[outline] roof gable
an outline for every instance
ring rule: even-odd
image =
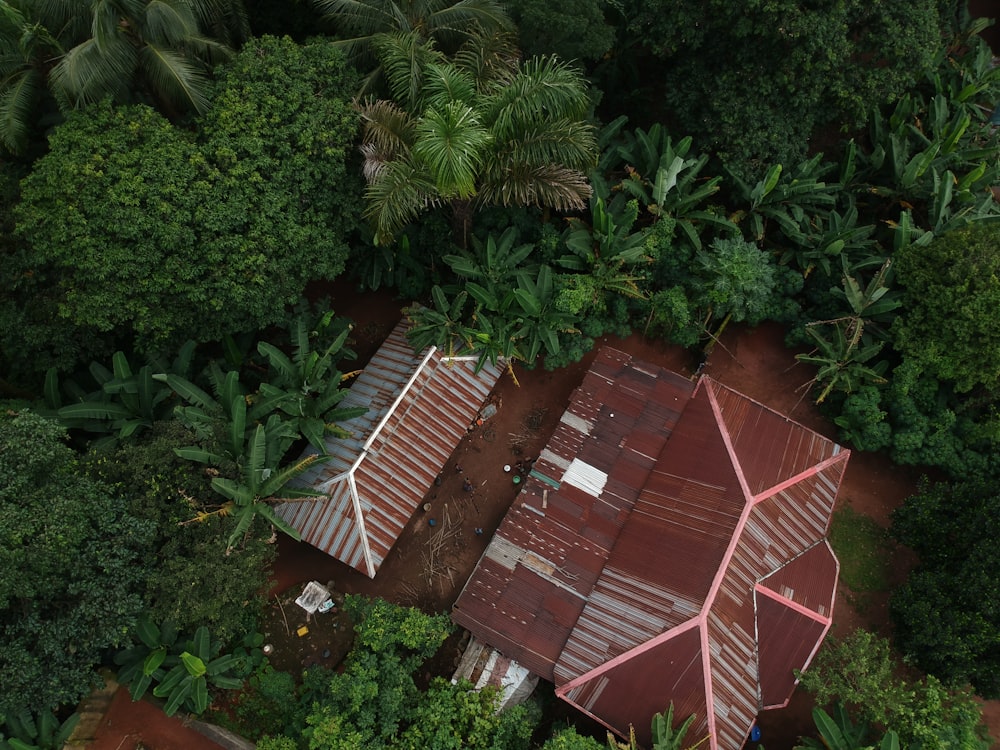
[[[325,444],[331,459],[316,464],[302,477],[302,481],[327,493],[327,499],[283,504],[276,511],[313,545],[373,578],[440,470],[472,422],[502,371],[488,364],[476,373],[476,358],[446,356],[434,347],[415,353],[405,336],[408,325],[405,319],[398,324],[351,387],[341,407],[367,407],[367,413],[339,424],[350,434],[345,438],[328,435]]]
[[[649,743],[648,719],[673,701],[679,719],[695,713],[713,748],[741,747],[758,711],[788,697],[794,684],[790,669],[804,668],[828,629],[837,575],[836,559],[810,550],[828,549],[824,537],[849,453],[821,436],[710,379],[702,378],[693,392],[679,387],[670,404],[682,410],[668,425],[625,412],[632,425],[619,418],[617,379],[640,372],[667,382],[679,376],[630,359],[619,352],[601,350],[594,364],[604,369],[600,392],[613,406],[594,399],[594,389],[579,389],[557,432],[539,461],[543,470],[531,478],[484,555],[484,563],[516,538],[517,555],[508,560],[507,574],[480,563],[455,606],[454,620],[514,659],[531,658],[538,674],[555,682],[558,695],[624,735],[634,723],[639,741]],[[552,554],[557,547],[559,561],[571,560],[571,550],[589,549],[584,582],[553,563],[553,575],[527,579],[518,569],[522,562]],[[512,597],[523,610],[560,606],[559,628],[534,631],[503,620]],[[784,653],[768,644],[767,663],[759,661],[759,629],[767,644],[777,643],[772,627],[800,645]],[[601,531],[601,544],[588,548],[590,518],[614,518]],[[601,442],[635,450],[602,463]],[[647,395],[647,412],[659,410],[661,401]],[[543,621],[547,615],[533,611],[524,620]],[[655,394],[657,388],[647,383],[644,393]],[[576,614],[576,623],[567,630],[564,624]]]

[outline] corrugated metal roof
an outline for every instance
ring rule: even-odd
[[[304,540],[373,578],[440,470],[463,437],[499,377],[501,369],[488,364],[477,374],[474,359],[448,356],[434,348],[415,353],[405,336],[408,325],[404,319],[395,327],[341,402],[341,407],[367,407],[367,413],[339,424],[350,434],[345,438],[328,436],[325,444],[331,459],[315,465],[300,480],[327,493],[325,500],[278,505],[277,513],[299,531]]]
[[[634,723],[639,741],[649,743],[649,718],[673,701],[678,720],[697,714],[691,737],[706,731],[712,748],[741,748],[759,709],[786,701],[795,683],[789,670],[806,667],[830,625],[837,574],[836,562],[824,537],[849,453],[823,437],[706,377],[694,389],[682,377],[605,348],[600,352],[527,483],[456,604],[453,618],[480,638],[556,683],[558,695],[622,734]],[[782,651],[774,646],[785,639],[795,647]]]
[[[571,403],[456,604],[452,618],[484,640],[551,682],[554,664],[606,562],[611,549],[653,465],[646,452],[652,450],[658,455],[694,387],[685,377],[648,365],[634,367],[631,356],[607,347],[601,350],[571,399]],[[575,460],[609,476],[597,497],[564,479]],[[540,611],[526,613],[524,607],[511,605],[542,600],[558,612]],[[552,570],[543,576],[537,562],[530,567],[522,561],[529,551]],[[640,453],[625,437],[635,432],[644,436]],[[625,405],[638,399],[649,406],[638,411]]]

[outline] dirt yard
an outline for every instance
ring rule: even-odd
[[[416,514],[373,581],[308,545],[281,537],[266,636],[276,649],[271,661],[280,669],[296,670],[315,662],[334,666],[350,646],[350,629],[345,617],[335,612],[309,617],[292,602],[310,579],[326,584],[340,597],[348,592],[372,595],[434,611],[448,611],[515,496],[516,464],[539,454],[594,355],[557,373],[514,367],[513,376],[504,374],[491,399],[497,407],[496,415],[469,431],[442,472],[440,485],[430,487],[425,499],[431,510]],[[819,415],[804,388],[812,373],[784,348],[781,329],[767,324],[754,330],[729,329],[704,366],[705,373],[829,437],[835,436],[830,424]],[[838,501],[888,526],[890,511],[914,490],[916,476],[877,456],[855,453],[851,458]],[[368,359],[399,317],[399,303],[384,295],[369,295],[353,304],[336,306],[337,313],[355,320],[355,347],[362,362]],[[770,750],[790,750],[798,736],[812,731],[810,696],[799,690],[788,708],[761,714],[762,742]],[[690,375],[693,363],[683,350],[633,336],[625,340],[610,337],[597,343],[621,348],[634,356]],[[853,609],[842,590],[835,611],[833,633],[842,635],[861,625],[888,635],[885,597],[876,597],[861,613]],[[442,671],[458,661],[458,648],[437,660]],[[998,707],[991,703],[988,714],[994,734],[998,735]],[[152,739],[142,741],[148,750],[165,750],[173,745],[159,744]],[[341,296],[339,287],[331,288],[335,299],[357,299],[356,295]],[[462,491],[466,479],[473,484],[473,492]],[[305,636],[296,635],[300,626],[309,628]],[[120,748],[135,748],[123,739]],[[116,745],[93,745],[94,750]]]

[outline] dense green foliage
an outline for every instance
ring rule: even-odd
[[[809,371],[803,382],[856,449],[887,450],[896,462],[936,466],[963,483],[924,490],[897,515],[896,534],[920,554],[920,567],[892,600],[902,648],[948,685],[968,680],[987,695],[997,693],[989,543],[1000,432],[996,268],[1000,132],[987,121],[1000,95],[1000,73],[982,42],[955,31],[955,0],[847,0],[837,3],[629,0],[511,1],[509,19],[492,0],[340,1],[248,2],[255,33],[312,33],[308,13],[338,37],[304,44],[266,36],[248,40],[242,2],[38,2],[0,1],[0,139],[24,161],[0,163],[0,385],[5,395],[45,396],[86,456],[77,464],[49,423],[40,423],[14,452],[2,453],[6,577],[0,586],[7,640],[0,664],[26,685],[17,697],[47,705],[79,695],[98,651],[123,640],[140,608],[193,634],[203,625],[229,643],[256,627],[272,556],[273,507],[304,464],[286,464],[307,440],[317,447],[341,413],[336,334],[310,323],[293,328],[292,343],[275,331],[311,282],[336,279],[346,268],[366,287],[392,286],[411,309],[413,343],[472,350],[484,361],[561,364],[580,359],[601,335],[637,331],[697,350],[702,362],[728,322],[780,321]],[[285,733],[260,747],[521,746],[532,722],[521,712],[492,713],[494,695],[413,676],[447,631],[442,619],[354,601],[359,641],[341,676],[312,672],[290,698],[289,677],[260,669],[247,708],[263,731]],[[817,660],[821,700],[842,699],[863,718],[925,747],[977,747],[975,711],[936,681],[895,682],[885,644],[862,638]],[[188,338],[226,355],[205,371],[168,364]],[[374,221],[376,248],[361,221],[367,177],[367,216]],[[592,743],[562,733],[554,748]],[[599,135],[592,111],[597,102],[608,121]],[[382,98],[350,101],[362,85]],[[40,592],[52,585],[58,610]],[[843,715],[816,719],[827,729]]]
[[[948,26],[940,16],[955,3],[936,0],[853,0],[838,3],[806,4],[793,0],[736,3],[720,0],[698,3],[677,3],[666,0],[629,0],[623,4],[627,31],[653,55],[657,77],[647,83],[664,102],[679,131],[697,136],[701,145],[743,173],[757,173],[773,161],[792,163],[804,156],[811,137],[823,126],[862,123],[871,107],[892,102],[914,84],[930,64]]]
[[[995,571],[998,563],[995,541],[1000,517],[1000,495],[994,482],[984,477],[970,477],[966,482],[927,484],[894,513],[893,531],[900,541],[914,550],[919,558],[919,564],[902,587],[895,592],[889,605],[896,629],[898,647],[918,666],[948,684],[972,684],[979,695],[990,698],[1000,697],[1000,651],[996,635],[1000,627],[1000,588]]]
[[[173,623],[168,622],[158,625],[145,616],[139,619],[136,629],[138,644],[115,655],[115,663],[121,666],[116,677],[122,685],[127,685],[133,701],[139,700],[150,687],[154,696],[165,699],[163,710],[170,717],[182,708],[194,714],[204,713],[209,705],[208,685],[216,688],[235,689],[242,687],[243,680],[232,673],[240,663],[236,656],[230,653],[220,654],[222,642],[211,638],[207,626],[198,626],[191,639],[182,639]]]
[[[350,101],[358,81],[337,50],[322,42],[300,45],[285,39],[264,36],[246,43],[239,54],[217,72],[218,81],[212,107],[198,124],[204,155],[211,167],[215,200],[219,206],[203,219],[219,237],[223,257],[245,255],[257,265],[242,281],[244,291],[255,290],[246,296],[264,296],[246,323],[232,331],[252,331],[276,320],[264,314],[267,303],[280,306],[296,301],[306,281],[332,279],[342,273],[349,246],[360,223],[360,208],[356,202],[363,185],[353,155],[359,122]]]
[[[236,525],[234,518],[213,515],[194,522],[197,510],[211,503],[210,478],[196,465],[177,456],[174,451],[194,438],[179,421],[159,421],[143,440],[122,445],[112,450],[92,452],[84,458],[83,469],[107,485],[127,504],[132,514],[154,524],[156,531],[146,550],[149,558],[159,561],[147,579],[143,597],[146,611],[155,622],[172,621],[183,632],[193,632],[199,625],[207,625],[212,633],[227,643],[257,628],[276,548],[267,542],[272,532],[265,524],[255,525],[239,547],[227,553],[227,540]]]
[[[59,426],[26,410],[8,410],[0,416],[0,629],[4,643],[0,656],[4,687],[0,694],[0,714],[15,715],[23,709],[54,709],[62,704],[75,704],[96,682],[94,668],[107,648],[122,644],[143,605],[141,591],[154,559],[148,554],[152,525],[130,514],[126,505],[103,485],[80,474]]]
[[[893,329],[894,346],[922,372],[939,380],[953,383],[957,392],[966,393],[979,387],[986,393],[995,393],[1000,385],[1000,334],[991,317],[1000,306],[1000,222],[977,224],[950,232],[924,247],[911,245],[894,254],[897,276],[905,292],[904,307]]]
[[[918,746],[927,750],[947,750],[952,747],[984,750],[991,744],[984,738],[979,707],[967,691],[948,691],[934,676],[915,682],[896,677],[898,665],[893,660],[888,641],[861,628],[840,640],[830,639],[819,652],[809,670],[801,675],[802,686],[815,694],[819,708],[840,702],[863,721],[872,723],[883,731],[896,731],[903,747]]]
[[[606,9],[613,4],[604,0],[573,0],[555,5],[545,0],[508,0],[506,8],[518,30],[519,46],[526,56],[554,55],[563,60],[581,62],[598,60],[610,51],[615,41],[615,28],[605,20]]]
[[[281,730],[281,736],[261,738],[258,748],[309,748],[313,750],[340,748],[407,748],[411,750],[461,750],[465,749],[520,750],[526,747],[538,717],[523,706],[496,713],[496,690],[474,691],[468,683],[453,684],[438,677],[422,690],[415,681],[417,670],[440,646],[453,628],[445,615],[428,615],[412,609],[348,594],[343,607],[355,624],[355,643],[340,672],[332,674],[323,670],[308,673],[298,692],[298,705],[290,705],[286,694],[279,714],[264,710],[256,697],[245,712],[258,730],[264,721]],[[279,674],[266,670],[259,672],[254,691],[260,696],[283,683]]]
[[[34,124],[56,105],[63,113],[110,97],[119,102],[142,102],[158,106],[164,114],[175,117],[208,109],[209,71],[247,37],[249,28],[242,0],[189,0],[182,2],[139,0],[130,3],[10,0],[0,5],[0,143],[9,151],[21,152],[36,135]]]
[[[73,115],[51,136],[50,149],[25,180],[17,210],[18,233],[27,247],[14,258],[16,276],[30,276],[22,298],[43,287],[45,305],[35,301],[23,311],[15,299],[7,319],[22,331],[22,341],[10,343],[10,358],[24,362],[46,357],[33,366],[69,365],[101,335],[146,352],[174,347],[187,338],[208,342],[236,332],[260,329],[283,319],[285,306],[298,301],[308,280],[333,278],[343,270],[348,239],[357,226],[358,177],[347,174],[347,151],[355,132],[356,116],[347,103],[355,81],[337,52],[325,45],[298,46],[287,40],[264,39],[251,43],[221,74],[215,98],[197,139],[143,107],[112,108],[107,102]],[[52,319],[63,323],[59,336],[51,340]]]

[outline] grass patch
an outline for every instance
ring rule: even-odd
[[[829,535],[829,540],[840,562],[840,578],[855,594],[861,594],[886,591],[889,587],[891,548],[887,532],[872,519],[847,507],[834,512]]]

